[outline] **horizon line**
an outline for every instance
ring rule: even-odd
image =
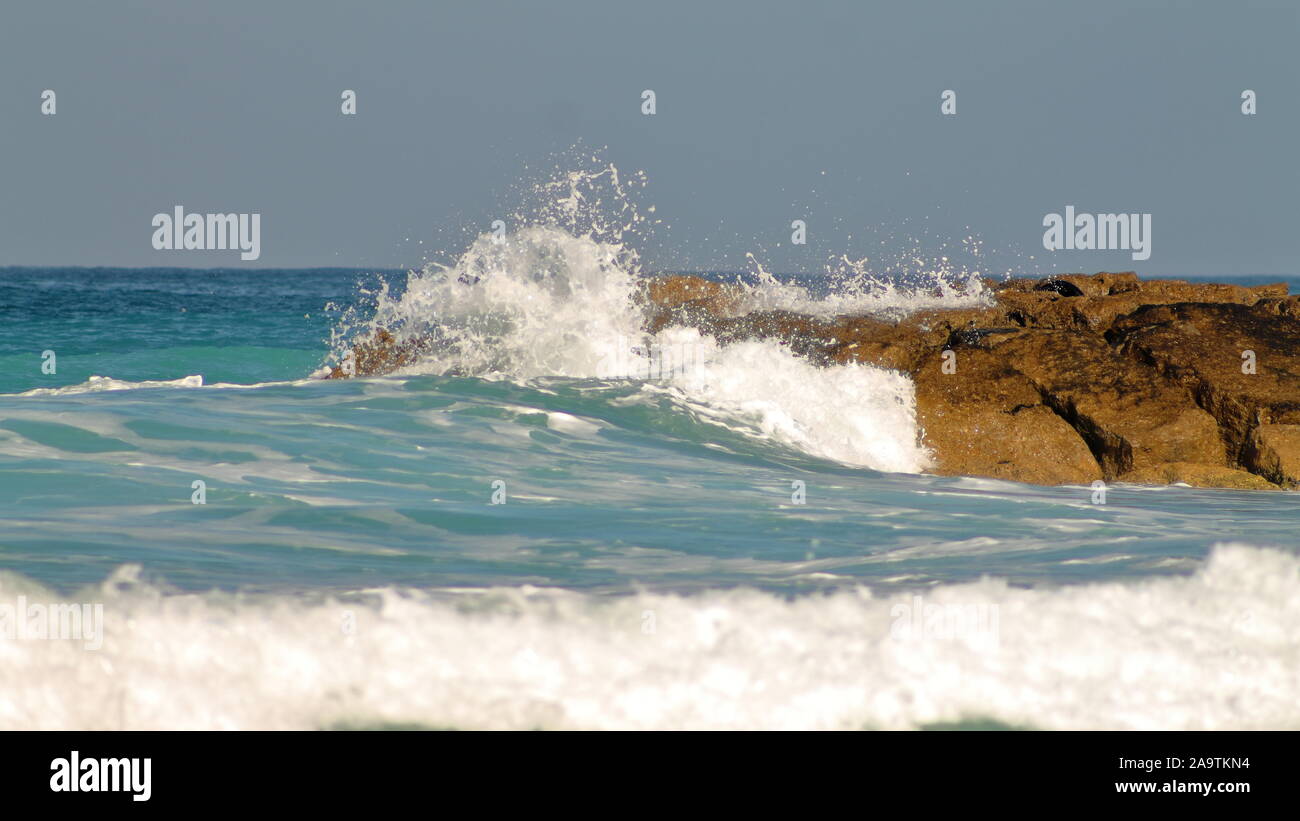
[[[250,272],[283,272],[302,273],[322,271],[344,271],[362,273],[410,273],[420,270],[409,266],[387,267],[381,266],[345,265],[281,267],[277,266],[259,267],[241,266],[237,267],[141,266],[117,265],[19,265],[0,265],[0,272],[19,270],[54,271],[169,271],[203,273]],[[1128,270],[1066,271],[1036,274],[1025,273],[1014,278],[1046,278],[1069,275],[1091,275],[1101,273],[1134,273],[1142,279],[1165,279],[1183,277],[1199,278],[1218,277],[1232,278],[1243,277],[1267,277],[1300,278],[1300,272],[1285,273],[1273,272],[1202,273],[1167,274],[1148,276],[1128,268]],[[664,269],[652,272],[657,274],[692,275],[745,275],[747,271],[707,269]],[[774,272],[777,276],[825,276],[825,272],[810,273],[793,271]],[[988,274],[984,278],[997,278],[1002,275]]]

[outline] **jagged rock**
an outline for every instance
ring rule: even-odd
[[[1099,335],[1050,330],[1026,330],[994,340],[990,350],[1030,379],[1047,404],[1084,438],[1109,481],[1128,471],[1168,462],[1193,462],[1226,467],[1225,449],[1214,419],[1195,405],[1185,387],[1161,381],[1152,371],[1114,352]]]
[[[646,295],[653,304],[662,308],[670,308],[691,302],[702,303],[713,313],[724,313],[735,308],[743,297],[743,290],[735,286],[716,282],[691,275],[670,275],[646,281]]]
[[[1049,291],[1062,296],[1070,297],[1083,296],[1083,291],[1076,285],[1066,280],[1053,277],[1041,281],[1032,289],[1035,291]]]
[[[673,324],[696,325],[730,315],[739,308],[744,296],[744,291],[736,286],[719,283],[689,275],[672,275],[648,280],[639,296],[647,309],[647,330],[652,333]]]
[[[1070,425],[1046,405],[1029,379],[1009,366],[1003,358],[977,348],[958,354],[955,372],[944,373],[942,351],[934,352],[912,373],[916,387],[918,422],[923,444],[935,455],[934,471],[941,474],[984,476],[1041,484],[1085,484],[1102,477],[1102,471],[1084,441]]]
[[[340,364],[333,367],[326,379],[346,378],[357,375],[371,375],[387,373],[415,363],[427,352],[426,340],[399,340],[387,329],[379,328],[367,339],[355,344],[350,353]]]
[[[1188,303],[1143,308],[1116,322],[1106,336],[1121,352],[1147,365],[1167,381],[1179,383],[1191,391],[1198,404],[1216,418],[1225,442],[1230,460],[1238,461],[1252,429],[1261,424],[1300,424],[1300,319],[1253,310],[1243,305]]]
[[[1135,272],[1108,273],[1104,272],[1093,275],[1073,274],[1054,275],[1046,280],[1033,278],[1017,278],[1004,281],[984,280],[987,286],[996,291],[1017,292],[1030,292],[1041,290],[1040,284],[1046,281],[1066,282],[1074,286],[1086,297],[1097,297],[1137,290],[1142,284]]]
[[[1282,316],[1300,319],[1300,295],[1295,296],[1269,297],[1260,299],[1253,307],[1253,311],[1264,316]]]
[[[1283,487],[1300,487],[1300,425],[1290,424],[1263,424],[1254,429],[1247,441],[1241,460],[1252,471]]]
[[[994,287],[998,304],[1015,323],[1027,327],[1103,331],[1118,318],[1149,305],[1164,305],[1187,302],[1228,303],[1252,306],[1263,299],[1280,300],[1286,297],[1287,287],[1284,283],[1250,287],[1220,284],[1200,284],[1177,280],[1140,281],[1134,274],[1061,275],[1051,279],[1072,285],[1082,293],[1079,297],[1068,297],[1055,292],[1036,289],[1035,284],[1044,281],[1016,279]]]

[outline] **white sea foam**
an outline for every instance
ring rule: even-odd
[[[640,337],[641,312],[633,301],[635,283],[619,246],[569,234],[563,229],[533,226],[499,239],[489,233],[478,238],[453,269],[429,269],[411,276],[401,300],[380,300],[374,325],[401,329],[405,335],[437,338],[437,346],[412,372],[462,373],[474,375],[498,373],[517,378],[552,376],[584,377],[596,375],[615,344],[630,344]]]
[[[1221,545],[1194,575],[1026,591],[993,580],[926,590],[924,607],[981,608],[996,615],[976,633],[897,630],[918,600],[908,594],[877,598],[863,590],[789,600],[753,591],[711,592],[693,596],[642,594],[609,599],[526,588],[439,598],[390,590],[374,591],[370,603],[163,594],[134,582],[129,570],[71,601],[104,603],[104,642],[98,651],[70,641],[0,639],[0,729],[282,729],[398,722],[458,728],[906,728],[978,718],[1041,728],[1199,729],[1300,728],[1300,598],[1300,557],[1270,549]],[[0,602],[50,600],[27,582],[0,576]]]
[[[49,396],[72,396],[84,394],[162,388],[194,388],[250,390],[269,386],[306,383],[316,381],[310,378],[284,381],[276,381],[256,383],[228,383],[224,382],[206,383],[202,375],[191,375],[169,380],[146,380],[132,381],[97,375],[92,375],[85,382],[53,388],[38,388],[12,395],[26,397]],[[325,375],[328,369],[322,369],[321,376]]]
[[[786,444],[818,457],[890,472],[919,472],[927,467],[930,457],[916,442],[914,386],[907,377],[897,372],[856,364],[820,368],[794,355],[776,341],[751,341],[720,347],[691,329],[667,333],[669,346],[688,344],[699,347],[697,364],[672,377],[667,390],[702,418]],[[644,389],[651,391],[665,390],[653,382]]]
[[[120,391],[147,388],[195,388],[204,386],[203,377],[199,375],[191,375],[172,380],[148,380],[138,381],[122,380],[104,376],[92,375],[85,382],[56,388],[36,388],[17,395],[24,396],[52,396],[73,395],[111,391]]]
[[[386,328],[407,339],[436,340],[421,360],[398,373],[462,374],[523,380],[545,377],[614,378],[649,375],[654,366],[643,355],[655,345],[665,351],[689,349],[689,355],[662,374],[650,390],[666,389],[702,418],[842,463],[895,472],[920,472],[929,462],[917,439],[913,387],[906,376],[863,364],[819,368],[792,355],[778,340],[754,341],[723,347],[692,329],[668,328],[652,338],[643,333],[636,254],[623,243],[549,224],[527,225],[508,235],[481,235],[451,267],[431,266],[410,276],[406,291],[398,298],[381,291],[373,317],[360,324],[365,329]],[[979,298],[977,287],[940,289],[926,296],[888,285],[827,297],[818,303],[803,289],[784,286],[768,276],[746,292],[753,307],[797,307],[812,313],[834,312],[851,307],[898,308],[903,305],[960,304]]]

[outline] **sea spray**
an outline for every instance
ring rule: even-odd
[[[694,340],[703,350],[700,366],[673,375],[668,390],[675,399],[704,419],[781,443],[817,457],[883,471],[917,473],[928,467],[929,455],[917,444],[914,387],[910,379],[894,371],[859,364],[819,367],[791,353],[776,341],[751,341],[720,347],[707,337]],[[665,334],[680,341],[696,331],[672,328]],[[660,387],[652,382],[645,389],[655,391]]]
[[[668,327],[653,336],[644,332],[644,270],[637,248],[655,224],[636,204],[636,193],[645,183],[644,173],[623,177],[613,165],[598,165],[593,157],[590,167],[557,173],[520,196],[528,203],[492,231],[479,234],[450,264],[431,264],[409,274],[405,289],[398,295],[385,285],[373,294],[373,311],[365,317],[357,309],[346,314],[334,333],[335,362],[348,362],[350,339],[362,339],[382,328],[402,344],[418,345],[421,357],[396,373],[457,375],[524,380],[551,377],[594,379],[657,377],[655,389],[670,386],[673,401],[720,425],[732,426],[821,458],[887,471],[920,472],[929,464],[927,455],[917,442],[913,388],[907,376],[862,364],[816,367],[791,355],[778,339],[725,347],[684,328]],[[782,309],[822,316],[852,313],[895,318],[919,309],[984,305],[990,299],[979,272],[940,263],[928,267],[916,256],[901,280],[875,276],[866,260],[829,260],[819,289],[778,279],[750,254],[750,275],[736,280],[742,294],[736,312]],[[636,368],[636,357],[652,358],[652,351],[683,349],[689,352],[667,371],[651,360]]]

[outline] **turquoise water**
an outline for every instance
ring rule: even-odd
[[[974,719],[1037,727],[1234,727],[1300,725],[1300,565],[1296,545],[1300,516],[1295,494],[1114,486],[1097,505],[1091,487],[1046,487],[870,468],[885,439],[914,437],[891,417],[864,418],[863,458],[846,459],[805,427],[839,418],[808,407],[822,383],[772,388],[770,365],[719,364],[708,380],[739,385],[725,394],[664,380],[444,370],[334,382],[307,378],[327,357],[340,309],[373,301],[364,293],[385,276],[400,300],[404,274],[350,271],[6,270],[0,281],[0,594],[105,603],[104,648],[80,652],[65,642],[0,642],[10,678],[0,693],[0,726],[320,726],[381,723],[476,727],[775,726],[915,727]],[[83,706],[40,711],[35,679],[58,668],[95,681]],[[983,613],[975,628],[898,633],[900,615],[929,606]],[[174,693],[125,708],[108,706],[153,690]],[[757,384],[761,408],[730,400]],[[56,353],[56,373],[42,373],[45,350]],[[288,682],[319,680],[306,696]]]

